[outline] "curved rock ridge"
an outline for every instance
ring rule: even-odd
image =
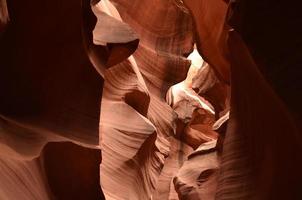
[[[138,36],[136,34],[127,24],[123,23],[121,17],[120,17],[118,12],[112,4],[108,1],[100,1],[100,2],[94,5],[92,5],[92,10],[94,14],[97,18],[97,22],[94,28],[93,33],[93,43],[97,45],[101,45],[105,46],[109,43],[127,43],[134,40],[138,39]]]
[[[34,159],[29,161],[22,161],[14,159],[6,158],[1,157],[0,162],[0,175],[1,179],[0,184],[0,198],[3,199],[20,199],[20,198],[28,200],[33,199],[44,199],[46,200],[51,199],[52,195],[48,190],[47,181],[44,174],[41,163],[38,159]]]
[[[83,15],[83,21],[82,30],[84,42],[85,47],[90,60],[98,72],[104,77],[106,69],[121,62],[131,55],[136,50],[138,43],[138,36],[126,23],[122,22],[121,17],[116,9],[109,0],[95,2],[83,1],[83,7],[82,5]]]
[[[187,54],[193,48],[192,25],[189,16],[181,11],[172,1],[153,1],[148,3],[154,5],[153,14],[145,11],[149,6],[142,9],[146,1],[134,1],[130,4],[126,1],[112,1],[124,22],[128,24],[139,36],[140,42],[137,51],[125,61],[108,69],[105,74],[105,84],[102,98],[100,128],[100,142],[103,159],[100,172],[102,188],[107,199],[144,199],[157,198],[155,192],[161,185],[157,184],[165,163],[165,157],[171,156],[171,138],[175,136],[177,115],[165,101],[166,92],[173,85],[185,79],[185,75],[191,63],[183,55]],[[117,193],[115,188],[120,188],[122,192]],[[157,16],[162,16],[165,20],[159,20]]]
[[[106,199],[148,199],[150,194],[150,188],[154,188],[154,184],[151,179],[152,175],[151,170],[148,168],[153,165],[155,172],[157,171],[156,166],[157,162],[156,157],[156,152],[158,151],[154,145],[154,140],[156,137],[156,127],[143,115],[145,108],[149,106],[150,99],[141,87],[136,75],[131,66],[130,62],[125,62],[106,71],[105,78],[105,82],[102,100],[102,107],[100,125],[100,144],[102,151],[102,155],[103,161],[100,169],[101,183]],[[136,105],[141,105],[140,108],[132,108],[133,103]],[[134,98],[139,98],[142,103],[138,102],[132,102],[132,100],[138,100]],[[119,193],[116,192],[116,188],[119,188]]]
[[[281,199],[289,197],[292,199],[299,199],[300,195],[295,186],[287,186],[283,183],[298,181],[297,176],[300,177],[299,169],[301,165],[301,157],[297,156],[295,152],[299,152],[301,148],[301,142],[299,131],[287,109],[260,72],[249,51],[240,37],[236,32],[230,32],[229,44],[232,55],[237,55],[232,58],[232,93],[230,117],[223,149],[221,165],[221,169],[218,181],[217,199],[237,198],[248,199]],[[296,175],[282,175],[282,171],[290,170]],[[242,95],[244,87],[249,92]],[[273,115],[275,120],[269,120]],[[243,113],[248,114],[243,118]],[[290,143],[292,145],[283,145]]]
[[[216,140],[201,144],[188,158],[184,163],[173,180],[175,187],[179,195],[179,199],[206,199],[208,200],[215,199],[216,190],[217,186],[217,180],[219,172],[219,161],[217,153],[215,149],[216,145]]]
[[[132,27],[139,36],[141,45],[145,46],[159,53],[167,53],[179,55],[188,55],[193,49],[193,33],[192,31],[193,27],[191,16],[179,9],[172,0],[165,1],[163,2],[158,0],[148,1],[126,1],[112,0],[111,2],[115,5],[123,20]]]
[[[230,1],[229,6],[223,1],[204,1],[184,0],[186,4],[194,17],[198,32],[199,41],[215,45],[206,47],[201,44],[199,50],[208,62],[212,64],[218,74],[224,69],[231,72],[231,102],[230,117],[223,145],[216,195],[215,199],[301,199],[301,194],[298,181],[301,177],[301,157],[294,152],[301,152],[301,127],[297,122],[301,121],[297,114],[300,108],[292,110],[292,106],[296,105],[297,98],[292,98],[294,94],[300,96],[297,87],[297,73],[293,75],[299,67],[286,64],[287,62],[276,61],[279,57],[285,58],[284,46],[288,47],[298,41],[296,35],[291,30],[300,21],[295,19],[297,12],[293,5],[278,2],[271,11],[267,12],[269,5],[256,1]],[[210,61],[215,56],[228,60],[228,68],[221,65],[215,65],[214,60]],[[206,16],[201,16],[204,10],[209,8],[215,11],[208,12],[209,16],[215,17],[216,23],[207,20]],[[278,38],[284,38],[285,35],[293,35],[294,40],[286,39],[286,44],[278,45]],[[207,26],[220,29],[207,38],[207,29],[201,29]],[[280,12],[286,13],[286,18],[277,17]],[[291,85],[288,91],[280,82]],[[283,28],[276,28],[280,20]],[[297,49],[292,47],[293,52],[297,52]],[[280,76],[280,71],[287,71]],[[293,61],[299,62],[292,56]],[[259,27],[266,27],[265,31]],[[274,79],[277,75],[280,79]],[[273,31],[278,32],[276,36]],[[228,25],[233,26],[233,30]],[[289,95],[284,96],[285,92]],[[220,76],[218,78],[226,79]]]
[[[182,145],[178,146],[179,150],[183,150],[185,145],[189,145],[191,149],[182,157],[178,157],[178,167],[174,169],[174,173],[170,180],[172,185],[174,185],[177,195],[170,195],[170,197],[165,199],[215,199],[217,180],[219,170],[219,165],[218,150],[220,151],[221,142],[217,143],[218,138],[222,137],[222,133],[220,129],[227,120],[229,115],[217,118],[215,114],[214,107],[205,99],[194,91],[192,83],[195,83],[195,86],[200,87],[195,81],[198,76],[203,76],[199,78],[202,80],[209,76],[208,64],[201,62],[197,62],[193,60],[189,71],[188,72],[186,80],[172,87],[167,96],[167,101],[172,107],[178,115],[178,127],[177,136],[178,140]],[[205,92],[212,88],[217,82],[217,78],[214,73],[212,79],[208,79],[206,84],[203,87]],[[220,97],[221,98],[212,98],[217,102],[222,103],[226,100]],[[199,63],[198,67],[193,63]]]
[[[134,32],[129,36],[130,29],[126,24],[106,16],[99,19],[116,24],[115,28],[127,31],[122,35],[108,35],[104,38],[95,38],[95,43],[93,47],[93,32],[98,33],[100,26],[94,23],[96,19],[92,12],[89,1],[65,2],[59,5],[54,2],[49,2],[46,7],[32,0],[26,4],[15,1],[9,1],[9,8],[12,12],[10,24],[0,37],[1,67],[0,134],[0,157],[6,165],[2,164],[7,173],[1,175],[0,182],[1,186],[7,184],[1,191],[1,199],[50,199],[54,196],[59,199],[71,199],[75,196],[80,199],[85,199],[91,197],[102,197],[99,182],[92,182],[100,176],[92,167],[86,168],[91,175],[89,179],[82,174],[78,174],[78,180],[73,183],[71,187],[64,190],[57,188],[67,183],[69,176],[76,174],[78,169],[70,165],[68,172],[62,173],[67,161],[72,159],[74,164],[85,167],[77,162],[86,162],[88,166],[99,166],[101,156],[99,150],[98,124],[99,116],[99,103],[102,90],[102,81],[100,77],[92,67],[85,52],[87,50],[89,58],[97,58],[103,68],[120,62],[130,55],[137,46],[138,40]],[[1,31],[8,19],[6,1],[0,1],[0,25]],[[68,141],[78,145],[79,152],[68,146]],[[52,147],[44,149],[46,144],[52,142],[62,142],[61,145],[47,145]],[[61,168],[47,161],[51,158],[52,162],[61,162]],[[61,147],[63,158],[59,156],[53,157]],[[95,154],[99,154],[98,158],[86,159]],[[37,159],[41,160],[42,166],[33,161]],[[58,11],[56,16],[50,15],[54,10]],[[85,197],[78,193],[90,193]],[[100,39],[104,42],[103,46],[99,45]],[[76,155],[66,153],[73,150]],[[88,155],[83,156],[80,152],[87,152]],[[100,13],[96,12],[96,16],[100,18]],[[43,163],[47,163],[45,172]],[[20,188],[14,192],[11,188]],[[41,167],[41,172],[35,169]],[[89,185],[90,189],[86,187],[81,185]],[[77,161],[73,159],[77,155]],[[82,47],[84,42],[86,48]],[[56,169],[58,173],[53,173]],[[7,181],[10,177],[12,181]]]
[[[302,20],[300,8],[295,2],[264,2],[260,0],[209,0],[94,0],[38,1],[0,0],[0,199],[9,200],[87,199],[128,200],[168,200],[281,199],[302,200],[301,180],[302,176],[301,137],[301,62],[300,50],[301,32],[298,28]]]
[[[199,52],[207,63],[209,63],[215,71],[220,80],[226,83],[230,83],[230,63],[227,57],[227,53],[228,51],[226,47],[227,37],[229,28],[225,22],[227,15],[228,6],[226,2],[222,0],[208,1],[184,0],[183,2],[190,12],[194,20],[195,28],[197,35],[196,40],[197,44],[197,48]]]
[[[83,46],[83,40],[81,32],[81,21],[82,17],[80,1],[66,1],[59,5],[55,2],[47,2],[46,6],[36,1],[21,2],[12,0],[7,5],[10,12],[10,21],[0,36],[0,89],[1,93],[0,104],[0,148],[1,170],[0,180],[1,190],[0,199],[50,199],[54,197],[58,199],[70,199],[74,194],[90,192],[101,196],[99,181],[95,184],[90,184],[91,188],[79,187],[78,191],[73,189],[80,185],[88,185],[92,178],[88,178],[78,173],[78,180],[64,190],[65,195],[59,192],[54,191],[54,179],[61,179],[67,186],[68,182],[68,174],[75,171],[73,167],[69,167],[68,172],[62,173],[62,166],[68,165],[68,158],[77,156],[76,163],[85,162],[98,167],[101,153],[94,149],[99,149],[98,141],[99,104],[102,88],[102,81],[89,61]],[[76,143],[80,149],[92,149],[88,154],[99,153],[99,158],[88,161],[84,156],[66,153],[67,149],[59,153],[67,158],[62,159],[58,156],[53,159],[53,163],[61,163],[61,168],[47,164],[47,168],[58,172],[51,174],[45,170],[44,164],[50,154],[44,155],[45,145],[51,142],[58,142],[63,146],[67,145],[62,141]],[[1,0],[0,5],[1,26],[2,26],[3,2]],[[94,176],[98,179],[98,169]]]

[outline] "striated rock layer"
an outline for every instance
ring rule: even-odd
[[[146,200],[151,199],[206,199],[301,199],[301,176],[302,158],[299,154],[301,150],[301,96],[300,49],[301,33],[297,29],[302,19],[297,5],[281,2],[206,0],[110,0],[45,1],[30,0],[26,2],[0,0],[0,199],[64,199]]]
[[[6,1],[9,15],[9,20],[0,36],[0,157],[1,161],[0,192],[0,199],[51,199],[55,197],[59,199],[72,199],[77,196],[81,199],[91,196],[101,197],[102,193],[99,184],[99,174],[100,153],[98,145],[98,137],[99,105],[102,89],[102,80],[89,61],[84,48],[81,27],[82,13],[80,1],[65,1],[61,3],[50,1],[42,3],[34,0],[23,2],[11,0],[13,1]],[[96,166],[97,170],[87,167],[87,171],[82,174],[76,172],[86,170],[80,163],[84,162],[91,166]],[[89,158],[81,151],[86,152],[87,148],[92,149],[88,154],[98,153],[99,157]],[[61,142],[56,145],[50,145],[49,149],[44,148],[48,142]],[[1,1],[0,5],[1,27],[2,25],[2,6],[5,1]],[[77,144],[78,148],[70,148],[68,141]],[[71,183],[69,176],[73,176],[75,180]],[[80,170],[73,165],[82,166]],[[96,179],[96,184],[89,184]],[[69,163],[72,159],[75,163]],[[91,185],[87,189],[86,185]]]
[[[193,43],[192,36],[192,26],[189,15],[185,14],[171,1],[163,2],[157,1],[151,2],[154,7],[150,7],[150,3],[139,1],[128,2],[118,1],[113,1],[123,20],[138,34],[140,41],[138,48],[135,53],[123,62],[108,69],[105,74],[105,82],[102,100],[100,124],[100,145],[102,149],[103,161],[101,165],[101,183],[106,199],[148,199],[152,197],[158,187],[167,187],[166,194],[169,190],[169,183],[162,182],[163,186],[157,184],[163,167],[165,158],[170,154],[170,141],[174,136],[176,126],[175,122],[177,115],[165,101],[165,96],[169,87],[184,79],[190,63],[183,55],[191,51]],[[153,15],[145,10],[152,9]],[[119,188],[121,192],[117,193],[115,188]],[[159,23],[160,18],[164,20]]]

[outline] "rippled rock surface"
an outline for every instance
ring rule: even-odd
[[[299,153],[302,149],[301,138],[301,66],[301,32],[298,28],[301,23],[301,13],[295,3],[269,2],[242,0],[235,1],[219,0],[99,0],[36,1],[0,0],[0,199],[14,200],[51,199],[163,200],[260,199],[301,199],[302,158]]]

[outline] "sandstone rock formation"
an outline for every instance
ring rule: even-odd
[[[231,1],[223,0],[118,0],[36,1],[0,0],[0,199],[16,200],[51,199],[163,200],[168,199],[192,200],[231,199],[301,199],[302,158],[301,153],[301,114],[302,80],[300,68],[301,60],[301,32],[298,27],[302,20],[299,8],[295,3],[271,2],[240,0]]]

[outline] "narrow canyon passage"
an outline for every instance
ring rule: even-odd
[[[52,199],[67,200],[71,199],[88,200],[211,200],[238,199],[249,200],[302,199],[302,169],[301,106],[302,96],[301,49],[302,33],[299,27],[302,22],[302,16],[296,4],[255,0],[90,0],[42,1],[32,0],[27,2],[0,0],[0,200],[43,200]]]

